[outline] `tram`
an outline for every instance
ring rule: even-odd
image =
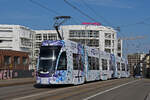
[[[113,78],[129,77],[128,73],[127,66],[125,59],[116,56],[99,50],[99,49],[92,47],[84,46],[78,43],[68,40],[58,40],[54,41],[48,40],[42,42],[39,55],[37,66],[37,72],[36,77],[37,75],[36,83],[39,84],[43,85],[60,84],[72,84],[74,85],[83,84],[86,82],[94,81],[99,80],[107,80]]]

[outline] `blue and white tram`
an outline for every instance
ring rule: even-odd
[[[48,41],[44,41],[41,46],[40,51],[37,67],[37,84],[75,84],[81,84],[85,82],[85,59],[84,50],[83,46],[74,42],[61,40],[56,41],[52,41],[46,40]]]
[[[84,46],[75,42],[67,40],[59,40],[55,41],[45,40],[47,41],[43,41],[40,50],[40,52],[37,65],[37,84],[47,85],[54,84],[73,84],[75,85],[82,84],[87,81],[103,80],[106,80],[112,78],[118,78],[117,74],[116,76],[117,71],[116,64],[116,60],[114,55],[110,54],[100,51],[96,48],[88,47],[89,46]],[[123,78],[125,74],[125,73],[121,72]],[[125,67],[127,66],[124,63]]]

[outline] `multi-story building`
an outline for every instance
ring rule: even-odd
[[[35,68],[37,58],[39,53],[39,49],[43,40],[57,40],[59,39],[56,31],[54,30],[36,30],[34,31],[26,27],[19,25],[0,25],[0,49],[4,49],[11,50],[27,52],[29,53],[30,63],[30,64],[29,68],[31,69]],[[103,51],[104,51],[120,56],[122,56],[122,40],[117,39],[117,35],[115,30],[112,28],[103,26],[95,25],[64,25],[60,27],[60,30],[59,30],[65,40],[69,39],[70,40],[78,42],[82,44],[98,48]]]
[[[0,53],[0,71],[3,70],[28,70],[29,68],[29,57],[27,52],[18,51],[8,50],[2,50],[1,48]]]
[[[134,71],[137,66],[137,65],[141,60],[142,62],[142,60],[145,56],[147,54],[140,53],[137,53],[133,54],[129,54],[127,58],[128,58],[128,64],[130,68],[130,74],[133,75],[134,75]],[[141,70],[140,68],[141,72],[144,68],[145,64],[143,63],[140,64]]]
[[[19,25],[0,25],[0,49],[12,50],[16,51],[20,51],[29,53],[29,59],[30,57],[29,65],[29,69],[33,69],[34,68],[34,64],[33,62],[34,58],[33,53],[34,55],[33,47],[34,49],[34,31],[33,31],[30,29],[26,27]]]
[[[117,41],[117,36],[116,32],[113,28],[109,27],[102,26],[98,25],[64,25],[60,27],[60,31],[65,40],[69,39],[70,40],[78,42],[82,44],[98,48],[103,51],[117,55],[117,52],[119,56],[122,56],[122,42],[118,40]],[[118,53],[117,49],[119,43],[119,51]]]
[[[47,40],[57,40],[58,39],[57,32],[54,30],[35,30],[35,49],[34,47],[35,55],[34,53],[35,58],[37,58],[39,53],[39,49],[41,45],[42,41]]]

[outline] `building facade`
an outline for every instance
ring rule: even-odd
[[[34,55],[33,47],[34,49],[34,31],[33,31],[30,29],[26,27],[19,25],[0,25],[0,49],[10,50],[19,51],[25,52],[29,53],[29,69],[33,69],[34,68],[34,64],[33,62],[34,58],[33,53]]]
[[[62,33],[62,37],[63,36],[65,40],[69,40],[68,39],[73,41],[81,43],[81,44],[90,46],[98,48],[102,51],[107,51],[105,52],[111,53],[116,55],[119,54],[118,56],[122,57],[122,41],[117,39],[117,35],[116,31],[112,28],[103,26],[95,25],[64,25],[60,27],[60,33]],[[119,50],[118,47],[118,43],[119,45]],[[118,50],[120,51],[117,51]]]
[[[36,65],[36,63],[39,53],[39,49],[41,45],[41,42],[45,40],[59,40],[56,30],[32,30],[24,26],[18,25],[0,25],[0,49],[12,50],[16,51],[20,51],[29,53],[29,69],[34,69]],[[101,50],[101,51],[105,51],[119,56],[122,57],[122,40],[117,39],[117,35],[116,31],[112,28],[98,25],[64,25],[60,27],[60,30],[59,30],[62,36],[65,40],[70,40],[78,42],[84,45],[89,45],[87,46],[95,47]]]
[[[130,54],[127,56],[128,60],[128,64],[130,68],[130,73],[132,77],[134,75],[134,71],[137,65],[141,60],[142,62],[142,60],[145,56],[147,54],[140,53],[136,53],[134,54]],[[140,64],[141,68],[140,70],[143,71],[144,67],[145,67],[145,63],[142,63]]]
[[[28,70],[29,68],[29,57],[27,52],[16,51],[10,50],[0,50],[0,70]]]

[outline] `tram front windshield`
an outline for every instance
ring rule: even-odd
[[[44,46],[40,48],[40,52],[39,65],[38,70],[45,71],[54,71],[55,69],[57,58],[61,48],[61,46]]]

